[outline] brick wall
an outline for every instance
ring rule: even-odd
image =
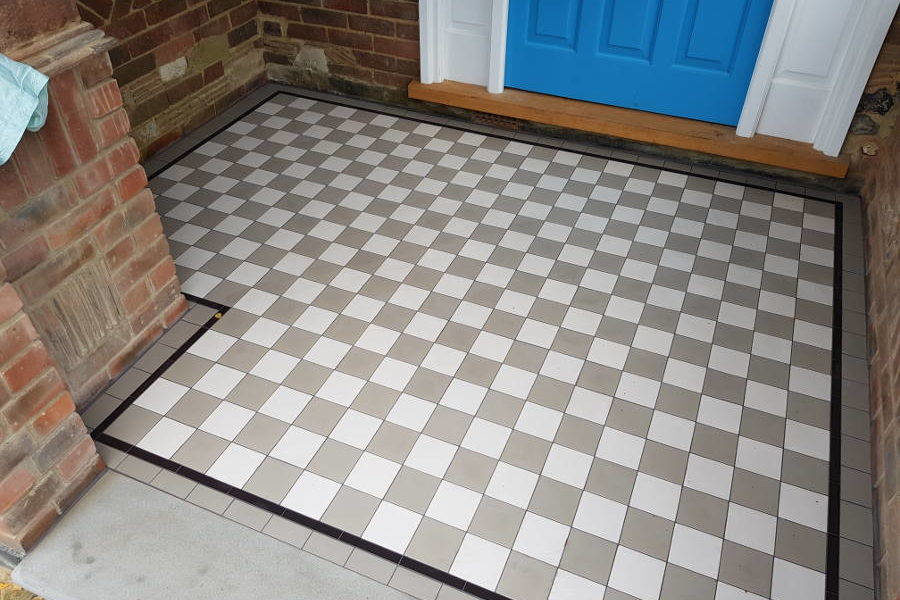
[[[110,52],[114,69],[133,128],[132,134],[144,156],[149,155],[216,115],[233,102],[264,81],[264,68],[259,43],[256,0],[77,0],[81,17],[120,41]]]
[[[51,73],[48,123],[37,133],[27,132],[8,163],[0,167],[0,265],[24,303],[25,308],[78,404],[83,404],[127,366],[186,306],[143,169],[138,163],[139,151],[129,133],[129,122],[107,53],[101,49],[79,63]],[[66,60],[55,56],[17,57],[36,63]],[[16,51],[0,49],[17,59]]]
[[[268,75],[271,80],[392,102],[406,102],[406,85],[419,75],[418,2],[408,0],[259,0],[262,42]]]
[[[867,289],[870,365],[869,375],[872,422],[872,446],[876,509],[879,516],[880,547],[876,558],[883,600],[900,600],[900,305],[900,127],[882,142],[882,152],[868,165],[867,182],[863,192],[867,234]]]
[[[75,408],[72,397],[28,316],[22,310],[22,302],[13,286],[4,283],[0,289],[0,414],[0,545],[17,554],[30,548],[55,519],[103,468],[103,463]]]

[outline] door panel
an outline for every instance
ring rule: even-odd
[[[737,124],[773,0],[510,0],[509,25],[507,37],[506,85],[515,88],[728,124]]]

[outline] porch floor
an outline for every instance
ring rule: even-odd
[[[866,417],[864,399],[841,395],[842,291],[838,278],[845,208],[858,220],[853,206],[485,134],[320,95],[282,91],[273,94],[165,166],[150,180],[184,289],[196,305],[191,318],[176,325],[99,404],[95,437],[100,441],[482,599],[818,599],[837,596],[842,579],[863,591],[872,587],[863,556],[861,570],[836,572],[842,541],[835,509],[852,504],[863,510],[862,531],[844,537],[868,542],[871,569],[871,510],[840,498],[841,467],[828,459],[843,444],[842,462],[868,470],[865,440],[854,446],[832,424]]]

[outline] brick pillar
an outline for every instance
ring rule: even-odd
[[[51,47],[35,49],[41,40],[7,53],[14,59],[29,63],[51,76],[49,117],[40,133],[27,132],[8,163],[0,168],[0,262],[21,298],[34,325],[57,364],[78,406],[83,406],[176,319],[185,307],[168,247],[134,140],[129,135],[130,125],[106,50],[114,41],[81,21],[51,35]]]
[[[12,285],[4,284],[0,289],[0,413],[0,545],[18,555],[32,546],[42,534],[90,481],[103,469],[103,464],[80,416],[76,413],[72,397],[29,318],[23,311],[21,300]]]
[[[73,0],[0,0],[0,52],[34,67],[50,76],[50,103],[47,124],[37,133],[27,132],[8,163],[0,167],[0,546],[17,555],[27,551],[87,484],[102,470],[103,464],[76,408],[97,393],[178,317],[186,306],[143,168],[138,163],[138,153],[107,52],[115,41],[78,19]]]

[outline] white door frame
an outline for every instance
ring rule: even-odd
[[[826,81],[815,82],[814,92],[824,99],[818,122],[806,131],[792,135],[793,139],[811,142],[816,149],[831,157],[839,154],[863,90],[900,0],[853,0],[856,11],[854,21],[848,24],[849,43],[837,49]],[[775,0],[736,130],[737,135],[747,138],[759,133],[774,134],[760,127],[773,85],[779,77],[784,50],[799,19],[806,18],[817,11],[838,10],[843,2],[836,0]],[[444,61],[449,58],[442,34],[443,24],[447,23],[451,0],[419,0],[420,24],[421,82],[436,83],[444,80]],[[502,93],[504,89],[508,0],[481,0],[490,3],[491,23],[486,87],[490,93]],[[801,80],[808,75],[793,73]]]

